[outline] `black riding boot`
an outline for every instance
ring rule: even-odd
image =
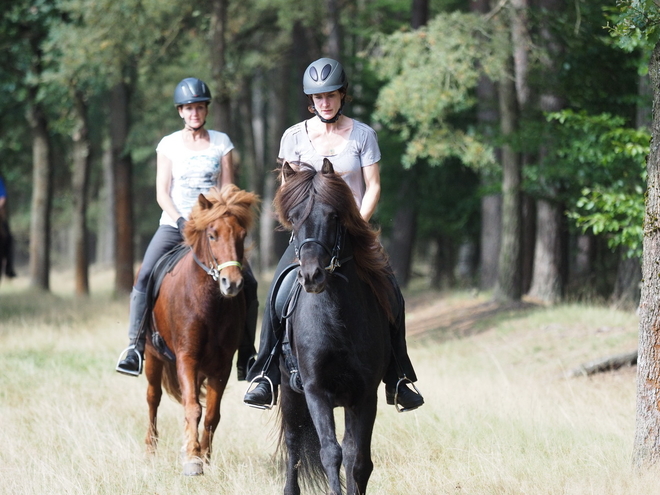
[[[237,368],[237,380],[244,381],[247,377],[247,372],[253,364],[257,353],[254,344],[256,333],[256,328],[258,316],[258,309],[259,303],[257,299],[252,300],[254,301],[249,301],[246,313],[246,324],[241,338],[241,342],[238,349],[238,354],[236,366]]]
[[[279,339],[281,330],[277,317],[273,317],[269,305],[263,316],[259,352],[253,365],[248,371],[247,378],[250,382],[255,384],[254,388],[248,390],[244,397],[244,402],[248,405],[259,408],[270,408],[277,403],[278,388],[281,378],[279,367],[279,358],[281,350],[281,343]]]
[[[395,405],[399,412],[409,411],[417,408],[424,404],[424,399],[417,389],[413,384],[417,379],[412,363],[408,355],[405,334],[405,303],[396,279],[393,275],[389,278],[393,284],[396,296],[396,300],[392,307],[393,312],[396,316],[395,323],[390,325],[390,329],[392,353],[390,361],[384,380],[386,387],[386,400],[389,405]],[[414,390],[409,389],[408,383],[412,386]]]
[[[240,381],[246,380],[247,371],[253,363],[257,353],[254,344],[256,333],[256,328],[258,317],[258,283],[254,276],[250,266],[246,262],[244,273],[244,291],[246,303],[246,320],[244,330],[242,334],[238,349],[237,361],[236,365],[237,369],[237,379]]]
[[[117,372],[133,376],[138,376],[142,371],[146,336],[141,332],[142,326],[142,322],[146,312],[147,302],[146,293],[139,292],[134,287],[130,295],[129,318],[129,332],[128,330],[130,344],[128,348],[121,353],[120,360],[115,368]]]

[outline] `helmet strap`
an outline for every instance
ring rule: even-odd
[[[343,97],[342,99],[340,108],[334,117],[327,119],[323,118],[318,112],[313,104],[312,105],[312,109],[313,109],[316,116],[324,123],[329,124],[337,122],[342,114],[342,112],[345,101]]]
[[[186,128],[190,129],[195,132],[199,131],[201,129],[205,126],[206,122],[206,119],[200,126],[196,127],[196,128],[191,126],[186,123],[185,126]]]

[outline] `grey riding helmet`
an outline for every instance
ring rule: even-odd
[[[348,86],[347,78],[342,65],[338,61],[328,58],[321,58],[311,63],[304,72],[303,83],[303,90],[306,95],[310,95],[329,92],[341,89],[345,90]]]
[[[202,80],[195,78],[185,78],[176,86],[173,99],[175,107],[187,104],[199,102],[209,102],[211,99],[211,93],[207,85]]]

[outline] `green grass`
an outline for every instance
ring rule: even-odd
[[[589,360],[633,350],[637,343],[637,319],[634,314],[601,307],[572,304],[549,308],[531,306],[519,311],[510,310],[478,318],[459,339],[440,326],[409,339],[409,348],[427,404],[416,412],[400,414],[386,404],[382,389],[373,443],[375,467],[368,490],[373,494],[534,494],[656,494],[659,478],[652,474],[635,476],[631,467],[635,412],[635,372],[633,368],[592,377],[566,378],[566,372]],[[143,441],[147,424],[146,379],[121,376],[114,371],[116,359],[126,343],[127,299],[111,297],[111,276],[102,272],[92,276],[92,298],[74,298],[68,273],[55,274],[55,295],[34,294],[21,279],[0,285],[0,494],[280,494],[284,487],[275,452],[277,414],[248,408],[241,403],[246,384],[231,378],[221,409],[222,419],[215,439],[212,461],[201,478],[182,477],[178,457],[182,436],[182,407],[165,398],[159,412],[160,441],[156,457],[146,455]],[[408,294],[411,325],[418,310],[437,304],[444,310],[463,308],[469,318],[471,304],[487,302],[485,296],[420,292]]]

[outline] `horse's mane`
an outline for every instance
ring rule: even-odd
[[[361,216],[351,189],[338,173],[319,173],[311,165],[304,163],[294,163],[298,170],[293,174],[287,175],[285,181],[280,170],[280,179],[282,184],[275,196],[274,205],[280,222],[286,229],[293,230],[289,218],[289,212],[297,205],[310,198],[304,217],[308,215],[316,202],[329,205],[338,212],[341,224],[345,227],[353,248],[353,255],[359,277],[370,286],[389,319],[393,320],[391,301],[395,299],[392,283],[387,278],[392,275],[387,256],[379,240],[380,230],[374,228]]]
[[[233,184],[226,184],[220,190],[214,186],[204,195],[200,194],[199,200],[194,206],[189,219],[186,223],[185,236],[187,244],[194,245],[203,237],[207,225],[218,218],[225,216],[234,216],[241,226],[247,230],[253,225],[256,215],[256,208],[259,202],[259,198],[256,194],[242,190]]]

